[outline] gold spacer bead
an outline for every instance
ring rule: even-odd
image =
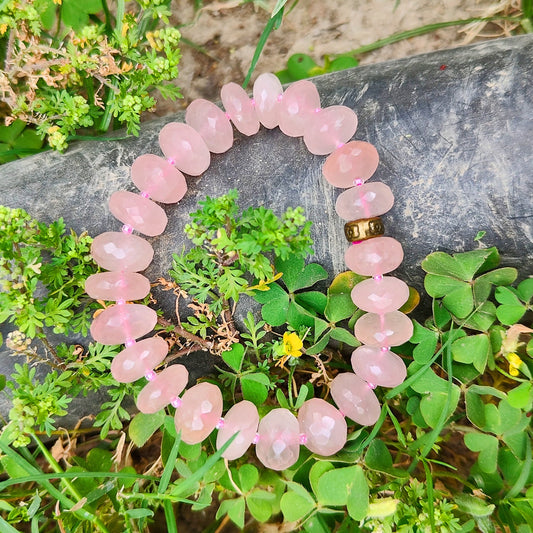
[[[354,220],[346,223],[344,227],[345,235],[348,241],[352,243],[380,236],[384,234],[384,226],[380,217],[373,217],[371,218]]]

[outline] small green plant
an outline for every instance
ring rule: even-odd
[[[180,35],[178,29],[167,26],[170,13],[170,0],[139,1],[125,9],[125,0],[118,1],[112,14],[106,0],[79,1],[31,0],[17,1],[4,1],[0,7],[0,38],[5,50],[2,60],[3,67],[0,71],[0,85],[2,89],[2,100],[9,108],[5,117],[8,128],[3,136],[4,148],[2,155],[4,162],[21,153],[20,148],[38,148],[32,130],[26,129],[18,138],[10,123],[16,119],[35,126],[39,136],[46,139],[51,148],[62,151],[80,131],[88,135],[107,131],[112,125],[113,117],[118,125],[126,125],[128,133],[138,134],[141,113],[155,108],[156,101],[153,94],[156,90],[164,97],[173,99],[180,96],[179,88],[169,82],[177,77],[180,54],[179,45]]]

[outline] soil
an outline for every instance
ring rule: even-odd
[[[289,57],[297,53],[309,54],[319,65],[323,65],[325,56],[345,53],[397,33],[434,23],[512,13],[519,8],[520,0],[337,0],[331,3],[320,0],[300,0],[291,11],[292,2],[288,2],[281,26],[271,33],[256,68],[252,81],[262,72],[275,72],[284,68]],[[242,83],[249,68],[259,37],[269,19],[275,0],[228,0],[224,1],[174,0],[172,21],[182,32],[182,57],[177,84],[181,87],[184,98],[176,102],[160,102],[156,114],[163,115],[185,108],[192,99],[200,97],[214,101],[218,100],[222,85],[231,81]],[[462,45],[488,38],[510,35],[514,27],[508,22],[501,25],[480,23],[450,27],[395,43],[358,57],[361,65],[379,62]],[[201,4],[201,8],[195,11],[195,4]]]

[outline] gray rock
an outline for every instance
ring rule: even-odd
[[[485,244],[499,247],[504,263],[519,267],[522,278],[532,274],[533,205],[531,199],[533,157],[531,147],[533,105],[532,90],[533,35],[525,35],[328,74],[314,79],[322,98],[322,105],[344,104],[358,112],[359,126],[354,138],[368,141],[376,146],[382,160],[374,178],[390,185],[396,197],[395,207],[384,217],[387,233],[402,242],[406,258],[397,275],[421,291],[424,282],[420,261],[431,251],[462,251],[477,247],[473,239],[480,230],[486,231]],[[156,258],[146,273],[152,281],[169,270],[172,254],[186,245],[182,229],[199,200],[238,188],[242,207],[265,205],[279,214],[289,206],[302,205],[314,224],[315,256],[311,259],[322,264],[332,276],[344,270],[343,255],[346,247],[342,223],[333,209],[340,190],[333,189],[320,175],[324,158],[308,154],[302,139],[287,138],[278,130],[262,130],[252,138],[237,135],[234,147],[226,154],[212,156],[211,166],[202,177],[189,179],[189,191],[178,206],[165,207],[170,222],[164,235],[153,240]],[[95,235],[121,226],[106,209],[109,196],[118,189],[136,190],[129,179],[129,168],[136,157],[144,153],[159,153],[157,135],[164,123],[183,120],[183,113],[144,123],[140,137],[117,141],[74,143],[65,155],[48,152],[0,167],[0,182],[3,205],[23,208],[45,223],[63,216],[68,227]],[[167,316],[171,318],[175,303],[162,294],[159,301]],[[212,361],[204,359],[196,365],[195,376],[209,371]],[[9,373],[13,359],[2,353],[3,373]],[[87,412],[87,401],[81,401],[81,411]],[[426,312],[429,302],[425,299],[421,313]],[[0,411],[6,412],[5,402]]]

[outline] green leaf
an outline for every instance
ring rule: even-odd
[[[484,334],[467,336],[457,339],[452,343],[451,348],[453,359],[458,362],[469,364],[473,364],[477,371],[483,374],[491,349],[490,342],[488,336]]]
[[[253,297],[258,302],[263,304],[261,311],[262,318],[271,326],[279,326],[285,323],[289,307],[289,296],[278,283],[270,283],[268,291],[258,291],[254,292]]]
[[[417,321],[413,321],[414,329],[413,335],[410,342],[417,344],[413,351],[413,357],[416,362],[420,364],[427,364],[434,356],[438,340],[438,335],[436,332],[423,327]]]
[[[165,418],[165,410],[161,409],[160,411],[150,414],[139,413],[134,416],[130,423],[128,431],[129,437],[137,447],[141,448],[155,432],[159,428],[163,425]]]
[[[238,373],[241,371],[242,365],[244,359],[245,351],[244,346],[238,343],[234,343],[230,349],[222,353],[221,356],[225,363],[236,372]]]
[[[295,256],[293,256],[285,261],[277,258],[275,262],[276,271],[283,273],[282,281],[284,282],[288,290],[292,293],[298,290],[309,287],[322,280],[327,279],[328,275],[326,270],[320,264],[312,263],[305,266],[304,260]]]
[[[337,328],[332,328],[330,334],[331,338],[344,343],[352,347],[361,345],[354,335],[345,329],[340,327],[335,327]]]
[[[246,496],[246,504],[251,515],[258,521],[264,523],[272,516],[273,510],[273,505],[275,498],[275,494],[264,490],[256,489]]]
[[[352,289],[354,288],[356,284],[368,278],[360,275],[352,271],[346,271],[337,275],[333,280],[327,292],[332,295],[337,294],[351,294]]]
[[[505,287],[497,287],[495,293],[495,298],[498,303],[503,304],[514,306],[521,306],[522,304],[519,298],[515,292],[509,288]]]
[[[258,470],[254,465],[250,464],[243,464],[238,470],[238,474],[240,482],[240,487],[242,492],[246,493],[250,491],[254,488],[257,483],[259,479],[259,474]]]
[[[290,56],[287,62],[287,69],[291,77],[294,81],[305,79],[312,76],[312,70],[318,67],[317,63],[307,54],[298,53]]]
[[[140,508],[138,509],[130,509],[126,510],[125,514],[128,518],[133,519],[138,519],[142,518],[151,517],[155,514],[154,513],[151,509]]]
[[[431,392],[422,398],[420,402],[420,411],[426,423],[433,428],[437,427],[443,410],[448,406],[446,415],[446,419],[453,414],[458,404],[460,396],[460,388],[453,384],[449,395],[448,392]]]
[[[326,472],[334,469],[334,465],[328,461],[318,461],[314,463],[309,472],[309,480],[314,493],[318,498],[318,482],[321,476]]]
[[[345,294],[333,293],[328,292],[327,299],[327,303],[324,312],[327,319],[331,322],[335,323],[348,318],[352,316],[357,309],[351,298],[350,294]]]
[[[266,375],[261,373],[255,373],[251,374],[247,374],[241,377],[241,386],[244,399],[249,400],[257,406],[261,406],[268,396],[268,386],[270,385],[270,381]]]
[[[454,498],[455,503],[457,504],[460,511],[475,517],[479,517],[490,516],[495,509],[495,505],[487,503],[483,500],[470,494],[464,493],[458,493]]]
[[[511,406],[515,408],[529,411],[531,409],[532,395],[532,384],[529,382],[524,382],[518,386],[508,392],[508,402]]]
[[[216,514],[217,519],[227,514],[232,521],[241,529],[244,527],[245,511],[245,499],[241,497],[240,498],[225,500],[222,501]]]
[[[308,348],[306,349],[306,353],[310,355],[317,354],[321,352],[328,344],[330,339],[331,333],[329,330],[320,340]]]
[[[510,285],[516,280],[518,273],[517,268],[508,267],[504,267],[494,270],[490,271],[480,276],[477,280],[484,280],[494,285],[500,286],[505,285]]]
[[[365,463],[368,468],[379,471],[386,472],[393,467],[393,462],[391,454],[384,443],[379,439],[375,439],[370,443],[365,456]]]
[[[530,302],[533,297],[533,278],[528,278],[519,283],[517,288],[517,292],[522,301],[526,303]]]
[[[282,497],[280,503],[281,510],[286,521],[289,522],[301,520],[315,508],[316,504],[312,497],[303,486],[299,485],[299,489],[294,488],[297,484],[293,482],[289,482],[287,492]]]
[[[472,452],[479,452],[478,463],[480,468],[483,472],[490,473],[495,471],[497,466],[498,450],[498,440],[495,436],[479,433],[467,433],[464,437],[465,444]]]
[[[361,520],[365,518],[368,510],[369,502],[369,489],[368,484],[361,467],[355,466],[356,469],[353,482],[355,488],[351,490],[348,498],[347,505],[348,513],[353,520]]]
[[[325,309],[327,300],[326,295],[320,292],[316,291],[310,291],[306,292],[300,293],[295,296],[295,300],[298,304],[312,312],[323,314]]]
[[[492,325],[496,318],[496,307],[492,302],[486,301],[480,306],[472,316],[465,320],[463,326],[467,328],[482,331],[488,331]]]
[[[526,307],[522,305],[509,305],[505,304],[497,307],[496,310],[496,315],[498,319],[502,324],[507,325],[511,325],[515,324],[520,321],[520,320],[526,311]]]

